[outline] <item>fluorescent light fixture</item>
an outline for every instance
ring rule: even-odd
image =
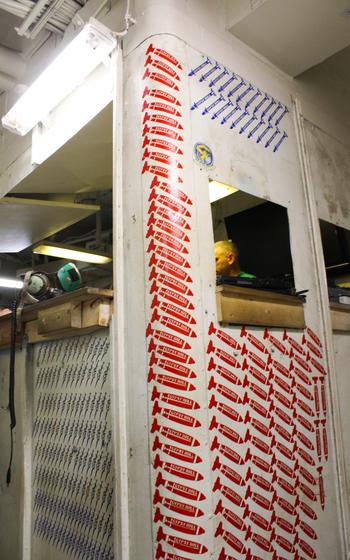
[[[4,288],[21,289],[23,286],[23,282],[21,281],[1,277],[0,280],[0,288]]]
[[[116,39],[113,32],[92,17],[89,22],[82,30],[67,46],[28,89],[24,94],[2,119],[3,126],[12,132],[24,136],[70,93],[109,55],[116,45]]]
[[[40,254],[68,260],[87,262],[97,264],[105,264],[109,263],[113,260],[110,256],[91,251],[86,251],[80,247],[49,242],[42,242],[34,246],[32,250],[34,254]]]
[[[210,204],[220,199],[230,195],[240,190],[236,188],[224,183],[213,180],[209,180],[209,192]]]

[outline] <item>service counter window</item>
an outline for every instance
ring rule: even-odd
[[[287,210],[282,206],[248,194],[233,187],[214,181],[209,181],[209,188],[214,236],[214,249],[217,277],[217,302],[218,320],[224,323],[243,324],[296,328],[304,328],[304,315],[303,304],[306,295],[296,293],[294,287],[293,266],[290,248],[289,227]]]
[[[320,219],[320,228],[327,280],[333,330],[340,331],[350,331],[350,231],[335,224]]]

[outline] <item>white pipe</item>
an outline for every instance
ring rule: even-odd
[[[34,7],[30,12],[20,27],[16,28],[18,35],[24,35],[27,31],[35,19],[41,15],[42,11],[44,11],[47,0],[38,0],[38,1]],[[51,1],[50,3],[52,3],[52,0]]]
[[[19,81],[23,75],[25,70],[25,62],[19,54],[12,50],[0,45],[0,72],[6,74],[17,81]]]

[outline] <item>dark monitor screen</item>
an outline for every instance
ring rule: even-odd
[[[225,223],[228,235],[238,246],[241,270],[255,275],[262,278],[269,277],[281,277],[287,275],[293,275],[293,268],[291,255],[288,217],[286,208],[271,202],[267,202],[225,218]]]
[[[320,228],[325,264],[327,270],[327,274],[331,276],[348,272],[350,271],[349,256],[350,258],[350,231],[329,222],[320,219]]]

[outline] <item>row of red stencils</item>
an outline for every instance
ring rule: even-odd
[[[156,558],[186,560],[182,553],[201,555],[207,552],[207,547],[195,538],[205,534],[204,511],[201,504],[205,501],[206,497],[201,488],[203,479],[200,437],[197,433],[201,425],[201,408],[197,395],[198,378],[193,348],[193,344],[197,336],[191,272],[191,266],[187,256],[190,252],[191,212],[192,200],[178,184],[182,184],[183,126],[181,119],[181,103],[175,93],[179,91],[181,64],[169,53],[151,45],[147,52],[144,78],[146,82],[143,98],[143,176],[150,177],[146,239],[147,245],[149,291],[151,303],[147,330],[149,365],[148,379],[151,390],[151,428],[153,463],[155,472],[153,503],[155,507],[154,520],[158,545],[156,549]],[[175,549],[177,553],[167,552],[167,548]]]
[[[293,425],[292,433],[289,433],[287,429],[277,423],[271,415],[270,410],[266,411],[263,403],[258,403],[247,398],[246,392],[242,399],[235,393],[222,388],[220,385],[211,380],[209,389],[218,389],[221,395],[238,404],[254,403],[254,412],[259,412],[263,419],[267,417],[272,419],[268,427],[258,419],[254,419],[249,411],[246,415],[245,420],[253,425],[261,433],[266,436],[272,427],[276,428],[276,432],[269,443],[264,442],[258,437],[252,436],[247,432],[244,440],[241,435],[220,423],[217,422],[214,416],[214,426],[219,429],[220,433],[224,435],[236,443],[243,443],[243,441],[250,441],[257,447],[259,451],[268,455],[274,455],[273,450],[277,447],[278,451],[286,456],[287,459],[294,460],[294,452],[297,451],[302,456],[298,459],[305,460],[307,457],[309,463],[314,464],[313,457],[295,443],[293,451],[289,449],[284,442],[277,442],[277,438],[281,437],[289,442],[293,441],[294,436],[298,436],[302,444],[310,448],[314,447],[309,437],[296,428],[293,419],[294,413],[291,417],[287,411],[283,411],[287,401],[282,398],[282,408],[274,406],[274,410],[279,410],[279,416],[283,421],[287,420],[287,426]],[[254,391],[254,397],[257,396],[264,401],[269,400],[270,395],[273,394],[271,390],[267,391],[246,380],[246,376],[243,381],[233,372],[218,364],[216,365],[212,356],[209,363],[209,371],[214,370],[226,380],[233,384],[247,387]],[[225,457],[239,464],[244,464],[248,458],[248,454],[253,461],[254,465],[266,472],[272,472],[271,466],[268,462],[257,455],[254,455],[249,452],[245,457],[239,455],[235,452],[227,451],[227,446],[222,445],[217,443],[217,438],[214,438],[214,448],[224,451]],[[249,373],[255,374],[258,380],[265,382],[265,386],[271,380],[260,371],[244,364],[242,368],[240,363],[235,356],[230,355],[224,351],[218,348],[216,353],[213,343],[208,350],[215,353],[217,357],[236,369],[248,369]],[[309,476],[309,467],[305,468],[296,461],[293,469],[282,460],[278,460],[278,465],[284,474],[291,475],[298,469],[300,474],[309,482],[316,483],[315,477]],[[211,395],[211,406],[216,406],[221,413],[236,421],[242,421],[242,415],[234,409],[230,409],[226,404],[216,401],[215,396]],[[294,487],[295,481],[291,484],[283,478],[274,473],[272,482],[277,482],[278,486],[284,491],[292,495],[296,495],[296,491]],[[211,334],[215,331],[221,341],[224,340],[227,345],[232,349],[242,351],[242,348],[238,348],[236,341],[230,337],[226,332],[217,331],[212,324],[210,328]],[[300,481],[298,476],[298,484],[302,491],[308,499],[315,500],[315,494],[310,488]],[[288,501],[283,498],[277,499],[277,503],[281,506],[290,514],[295,514],[295,506],[289,506]],[[258,360],[256,355],[251,353],[245,348],[243,353],[248,355],[249,358],[253,357],[255,363],[263,370],[267,369],[262,361]],[[260,501],[260,505],[268,510],[272,502],[267,501],[257,493],[253,493],[256,501]],[[311,538],[315,538],[315,533],[311,527],[303,521],[301,525],[305,534]],[[246,338],[257,348],[264,353],[266,353],[263,345],[257,343],[257,338],[253,335]],[[305,510],[309,516],[314,517],[312,509],[298,498],[301,508]],[[292,545],[288,545],[287,541],[277,535],[276,539],[282,547],[292,550]],[[312,550],[308,548],[308,544],[301,538],[300,545],[306,549],[309,554],[313,555]],[[287,373],[288,378],[290,375],[288,369],[278,363],[278,372]],[[279,526],[290,529],[292,525],[287,522],[283,524],[283,518],[277,518],[282,520]],[[262,486],[267,490],[271,490],[271,483],[265,480],[265,482]],[[254,482],[258,482],[262,477],[258,475],[254,475]],[[282,388],[289,391],[289,384],[282,384]],[[244,505],[240,498],[233,503]],[[232,501],[232,492],[230,493],[225,490],[226,496],[230,496]],[[260,523],[261,528],[266,526],[266,520],[262,520],[265,522]],[[273,341],[275,347],[279,346],[276,342],[277,339]],[[299,383],[296,388],[300,390],[301,387]],[[291,386],[296,386],[296,381]],[[244,335],[250,334],[245,331]],[[283,343],[280,348],[284,348]],[[283,396],[279,392],[278,396]],[[284,354],[289,353],[285,350]],[[235,481],[237,484],[237,476]],[[261,543],[265,542],[261,539]]]

